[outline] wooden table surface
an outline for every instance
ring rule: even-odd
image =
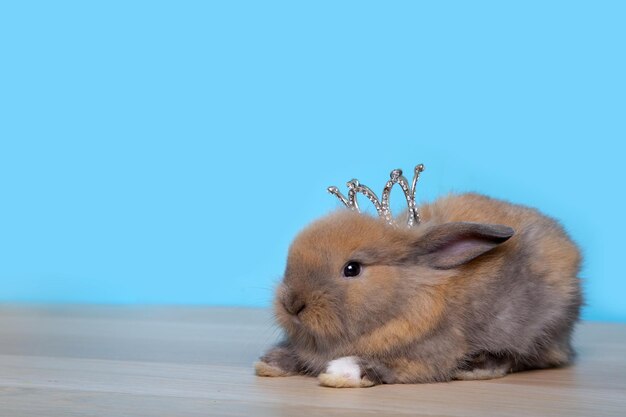
[[[577,364],[568,368],[521,373],[490,381],[458,381],[447,383],[415,385],[388,385],[362,389],[336,389],[320,387],[314,377],[260,378],[253,375],[252,363],[279,335],[267,310],[254,309],[171,307],[34,306],[0,305],[0,417],[82,416],[329,416],[404,415],[425,416],[626,416],[626,324],[585,323],[579,326],[575,340],[580,355]]]

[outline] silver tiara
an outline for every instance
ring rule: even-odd
[[[394,185],[398,183],[404,192],[407,202],[408,207],[407,218],[407,227],[412,227],[420,222],[420,216],[416,208],[415,197],[416,185],[421,173],[425,168],[423,164],[418,164],[414,170],[414,175],[410,188],[408,182],[401,169],[396,169],[390,172],[390,178],[384,187],[381,200],[379,200],[374,192],[368,187],[359,183],[358,179],[353,179],[347,183],[348,191],[347,199],[336,186],[328,187],[327,191],[334,195],[348,208],[354,211],[360,212],[356,196],[357,193],[362,193],[372,202],[381,218],[391,225],[396,225],[390,209],[389,202],[390,194]]]

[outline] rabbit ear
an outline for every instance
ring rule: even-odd
[[[436,269],[451,269],[464,264],[489,251],[510,238],[514,233],[514,229],[508,226],[465,222],[452,222],[433,227],[414,244],[415,252],[419,260]]]

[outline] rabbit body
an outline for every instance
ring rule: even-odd
[[[256,365],[256,373],[261,376],[282,376],[300,374],[317,375],[322,385],[337,387],[362,387],[385,383],[413,383],[447,381],[453,379],[485,379],[503,376],[513,371],[566,365],[573,359],[571,336],[582,302],[579,272],[581,257],[578,249],[557,222],[534,209],[475,194],[449,195],[419,208],[422,224],[410,229],[392,227],[377,218],[347,210],[335,212],[313,223],[296,237],[290,248],[284,279],[277,290],[274,306],[277,320],[285,333],[284,340],[265,354]]]

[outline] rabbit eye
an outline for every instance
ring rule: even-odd
[[[353,261],[349,261],[344,268],[343,273],[344,277],[355,277],[359,275],[361,271],[361,265],[359,262]]]

